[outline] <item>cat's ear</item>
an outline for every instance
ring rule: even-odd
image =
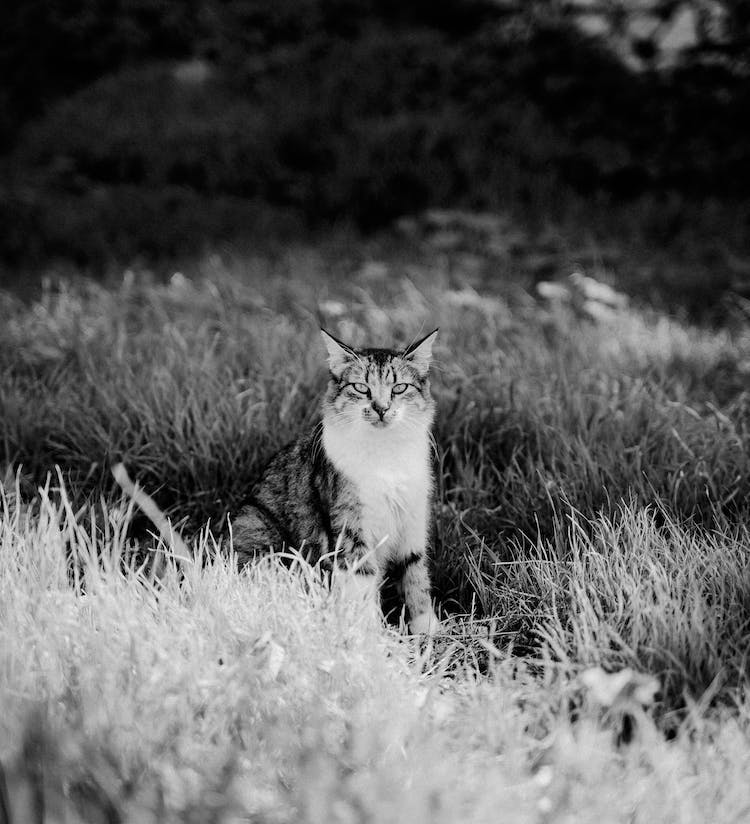
[[[331,372],[338,377],[348,365],[358,359],[356,352],[350,347],[339,340],[325,330],[321,328],[321,334],[328,353],[328,362]]]
[[[413,365],[417,370],[421,376],[426,376],[432,359],[432,348],[438,329],[435,330],[419,340],[411,344],[404,352],[402,357]]]

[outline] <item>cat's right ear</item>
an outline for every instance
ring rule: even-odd
[[[358,359],[356,352],[350,347],[339,340],[325,330],[321,328],[321,334],[328,353],[328,364],[331,372],[338,378],[347,366],[349,366]]]

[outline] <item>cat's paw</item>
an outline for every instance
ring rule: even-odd
[[[423,635],[432,636],[437,634],[441,631],[442,627],[441,623],[432,609],[412,618],[409,624],[410,630],[413,635]]]

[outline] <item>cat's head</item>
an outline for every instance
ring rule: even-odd
[[[330,423],[366,426],[373,430],[415,432],[430,427],[434,413],[434,402],[431,396],[428,376],[436,330],[403,350],[377,349],[355,349],[337,339],[324,330],[320,330],[328,352],[329,383],[324,402],[324,419]]]

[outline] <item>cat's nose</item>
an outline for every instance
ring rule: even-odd
[[[373,401],[371,405],[374,410],[379,416],[382,421],[385,414],[389,408],[390,405],[383,406],[376,401]]]

